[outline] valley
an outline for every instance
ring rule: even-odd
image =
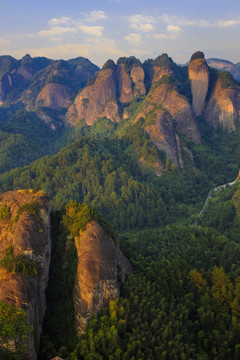
[[[210,189],[231,182],[239,172],[240,156],[240,83],[227,71],[217,71],[199,50],[192,55],[188,66],[177,66],[167,54],[142,62],[133,56],[119,58],[117,62],[108,60],[101,69],[85,58],[58,61],[27,55],[20,60],[7,56],[0,56],[0,254],[0,319],[5,326],[0,327],[0,358],[12,360],[50,360],[57,355],[66,360],[99,359],[160,359],[164,360],[187,359],[238,359],[240,355],[240,308],[239,287],[240,271],[239,250],[239,180],[220,191],[213,191],[204,211],[200,213]]]

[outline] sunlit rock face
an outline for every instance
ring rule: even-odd
[[[77,273],[74,290],[75,320],[76,331],[79,336],[83,332],[89,319],[100,311],[103,307],[108,305],[110,301],[119,297],[119,281],[124,282],[126,273],[132,272],[131,265],[115,244],[110,235],[106,234],[102,227],[97,221],[93,220],[86,225],[86,229],[79,236],[75,238],[75,243],[78,256],[78,262]]]
[[[11,215],[9,221],[0,221],[0,259],[4,258],[4,251],[11,246],[13,249],[14,256],[22,255],[37,262],[40,267],[36,276],[27,275],[11,272],[7,272],[4,268],[0,268],[0,300],[12,304],[25,310],[30,324],[34,332],[29,333],[27,340],[27,353],[30,360],[37,360],[37,346],[36,341],[39,342],[42,329],[43,319],[46,307],[46,300],[45,291],[47,286],[51,253],[50,218],[50,201],[43,192],[34,193],[30,190],[18,190],[0,194],[0,206],[7,205],[10,209]],[[38,219],[31,213],[26,211],[21,214],[16,222],[12,223],[12,221],[16,215],[19,208],[24,204],[33,202],[37,204],[38,210]]]
[[[205,117],[210,126],[216,129],[220,127],[228,132],[236,131],[236,124],[239,118],[240,114],[240,92],[234,89],[228,87],[224,89],[221,85],[221,81],[222,80],[218,79],[213,90],[208,102],[205,112]]]
[[[194,54],[193,55],[190,62],[188,66],[188,74],[191,85],[192,99],[192,104],[193,110],[196,116],[201,115],[203,111],[209,86],[209,71],[208,66],[203,53],[199,52]],[[200,56],[198,57],[197,53]]]
[[[106,106],[109,101],[117,98],[117,75],[116,66],[113,61],[108,61],[103,67],[96,77],[93,83],[81,90],[75,99],[74,104],[70,106],[65,118],[66,124],[69,124],[73,126],[77,124],[80,120],[84,120],[87,125],[93,125],[98,117],[102,117]],[[117,119],[117,114],[115,109],[114,112],[114,118]],[[106,116],[109,112],[109,108],[107,108],[105,114]],[[112,118],[109,120],[113,120]]]

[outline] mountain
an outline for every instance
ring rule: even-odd
[[[103,307],[109,304],[110,301],[118,298],[120,293],[119,282],[124,282],[126,277],[126,273],[131,273],[132,269],[131,265],[121,252],[116,243],[116,238],[109,227],[95,211],[95,213],[86,205],[78,206],[71,202],[66,209],[66,216],[64,220],[74,238],[78,259],[77,271],[73,293],[73,297],[75,310],[75,324],[76,332],[78,336],[83,333],[87,324],[92,316],[100,312]]]
[[[1,327],[0,332],[0,358],[15,360],[17,355],[7,351],[2,344],[10,345],[18,328],[20,339],[26,338],[28,309],[37,303],[29,294],[27,284],[31,283],[39,300],[38,290],[46,287],[45,278],[37,283],[42,273],[42,264],[38,265],[42,249],[32,260],[26,257],[35,252],[35,241],[39,247],[43,238],[41,223],[50,219],[47,215],[42,218],[41,207],[38,197],[43,196],[48,207],[51,199],[51,237],[52,247],[48,285],[46,291],[46,309],[43,322],[41,316],[35,320],[34,331],[28,336],[38,348],[38,335],[42,331],[39,347],[39,360],[51,359],[58,356],[64,359],[140,359],[211,358],[238,359],[240,355],[239,339],[240,310],[239,281],[240,269],[238,184],[216,193],[204,215],[201,225],[193,225],[210,190],[220,184],[229,183],[237,177],[240,159],[239,125],[240,85],[229,72],[219,71],[209,66],[202,52],[194,53],[187,67],[178,67],[166,53],[142,63],[134,57],[124,57],[115,62],[108,60],[100,70],[86,59],[80,58],[67,61],[57,61],[27,56],[21,60],[5,57],[1,58],[3,103],[0,108],[1,149],[0,202],[0,237],[0,275],[4,274],[4,279],[18,279],[26,291],[22,295],[16,282],[9,299],[4,295],[0,304]],[[17,343],[18,359],[25,359],[20,346],[23,341]],[[7,281],[0,288],[1,295],[8,288]],[[24,304],[16,302],[22,296],[26,300]],[[108,222],[120,233],[117,237]],[[21,196],[18,205],[14,200]]]
[[[40,125],[38,119],[56,132],[55,136],[45,137],[47,145],[39,149],[38,144],[29,143],[26,130],[22,141],[27,143],[26,147],[31,148],[36,145],[36,150],[28,152],[32,155],[27,158],[19,141],[20,153],[23,153],[22,160],[18,165],[23,165],[43,155],[52,153],[71,140],[75,135],[65,138],[63,134],[76,133],[77,129],[86,129],[90,133],[114,133],[119,137],[125,136],[132,137],[130,129],[135,125],[147,136],[157,150],[166,154],[164,161],[160,156],[156,156],[152,162],[146,156],[142,156],[142,150],[138,148],[139,166],[144,168],[147,163],[153,168],[156,174],[161,175],[164,169],[166,159],[178,168],[185,168],[184,154],[193,159],[188,141],[200,144],[202,140],[198,117],[202,115],[213,129],[220,127],[228,132],[235,131],[238,122],[239,112],[239,87],[228,73],[209,69],[203,53],[198,52],[193,55],[187,68],[177,66],[167,54],[163,54],[154,60],[147,60],[142,64],[136,57],[121,58],[115,63],[109,59],[100,70],[88,60],[83,58],[78,58],[67,61],[54,61],[43,58],[32,58],[27,54],[21,61],[8,57],[0,58],[3,83],[5,79],[17,71],[21,87],[12,82],[8,92],[2,93],[6,98],[0,109],[1,129],[9,133],[9,124],[14,119],[20,123],[27,117]],[[22,131],[18,134],[11,126],[11,132],[22,136]],[[40,132],[36,128],[36,140]],[[14,167],[16,161],[10,160]],[[7,169],[3,164],[3,171]]]
[[[240,63],[234,64],[231,62],[227,60],[220,59],[214,58],[208,58],[207,61],[208,65],[219,70],[224,71],[229,71],[233,76],[236,80],[240,81]]]
[[[3,343],[2,338],[5,330],[1,327],[0,334],[1,343],[0,355],[5,352],[5,356],[12,351],[31,360],[36,360],[46,306],[46,300],[45,291],[48,283],[50,262],[54,262],[51,256],[53,240],[53,258],[57,242],[67,230],[67,235],[64,252],[64,262],[61,266],[62,272],[67,271],[68,251],[72,245],[75,249],[78,264],[74,271],[75,283],[73,291],[75,327],[76,335],[82,334],[90,318],[97,313],[112,300],[118,298],[120,294],[120,283],[125,283],[126,273],[132,273],[132,268],[129,262],[124,256],[116,242],[116,238],[110,227],[97,212],[86,205],[79,205],[75,202],[69,204],[63,217],[63,222],[66,227],[58,239],[51,235],[54,231],[50,219],[50,203],[44,192],[33,190],[20,190],[0,194],[0,311],[4,326],[11,328],[11,341]],[[25,321],[25,325],[21,323],[16,324],[9,318],[2,314],[4,308],[10,311],[21,311],[19,314],[27,316],[20,321]],[[51,267],[50,272],[50,284],[53,276]],[[60,226],[60,220],[56,226]],[[75,246],[72,240],[74,236]]]

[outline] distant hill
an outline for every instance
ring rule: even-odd
[[[240,81],[240,63],[235,64],[227,60],[220,59],[216,58],[208,58],[207,61],[208,65],[219,70],[225,71],[229,71],[233,76],[236,80]]]

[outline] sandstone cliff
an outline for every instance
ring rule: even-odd
[[[7,248],[12,248],[14,256],[23,256],[37,263],[38,265],[38,271],[36,276],[11,271],[10,273],[2,267],[0,269],[0,300],[12,304],[23,309],[27,312],[29,322],[34,331],[28,335],[27,344],[27,349],[28,355],[31,360],[37,360],[36,352],[41,332],[44,313],[46,306],[45,290],[47,285],[48,279],[51,250],[50,225],[50,219],[49,215],[50,209],[50,202],[43,192],[39,192],[35,193],[30,190],[21,191],[20,190],[0,194],[0,209],[4,206],[8,207],[9,217],[0,220],[0,259],[2,259]]]
[[[49,83],[42,89],[38,96],[36,100],[36,105],[39,106],[48,107],[55,110],[63,108],[68,108],[72,102],[73,94],[72,90],[64,85],[52,83]]]
[[[145,76],[144,71],[141,64],[139,60],[134,57],[127,58],[120,58],[117,63],[117,68],[118,96],[120,103],[127,103],[132,101],[134,97],[141,95],[145,95],[146,91],[144,81]]]
[[[184,167],[180,141],[178,136],[176,136],[176,130],[185,134],[188,139],[196,143],[201,143],[201,138],[198,124],[191,108],[191,106],[186,98],[178,93],[177,89],[173,84],[163,83],[160,81],[151,88],[146,98],[134,119],[135,122],[142,118],[146,119],[144,127],[157,148],[165,151],[168,158],[178,167]]]
[[[229,132],[236,130],[236,125],[237,121],[240,117],[240,89],[234,89],[234,87],[229,86],[224,88],[221,83],[221,79],[218,79],[216,82],[206,107],[205,114],[206,121],[215,129],[219,127]]]
[[[117,75],[116,66],[113,61],[109,60],[103,67],[94,80],[93,84],[87,86],[81,91],[80,91],[75,100],[73,105],[71,105],[66,115],[66,123],[72,125],[76,125],[80,120],[85,119],[86,124],[91,125],[95,122],[98,117],[102,117],[102,112],[106,117],[111,116],[114,117],[109,119],[113,121],[118,118],[118,109],[115,102],[114,107],[110,113],[106,108],[105,112],[105,108],[109,100],[116,99],[117,95],[117,80],[116,82]]]
[[[166,152],[166,155],[171,161],[174,164],[178,167],[184,167],[182,156],[182,152],[178,137],[174,134],[173,123],[171,116],[166,112],[159,110],[156,112],[156,116],[154,124],[145,127],[146,132],[148,133],[152,141],[157,148]]]
[[[74,290],[75,318],[76,331],[79,336],[82,333],[90,317],[98,313],[103,307],[108,305],[111,300],[119,297],[119,280],[124,282],[126,273],[132,272],[132,268],[128,261],[123,255],[120,250],[115,244],[111,236],[104,231],[102,226],[95,220],[91,220],[86,226],[85,230],[80,232],[80,236],[74,238],[78,256],[78,262],[77,273]]]
[[[191,85],[192,99],[192,104],[193,110],[196,116],[198,116],[202,114],[204,108],[206,97],[208,92],[209,84],[209,71],[208,66],[203,53],[197,51],[192,57],[190,62],[188,66],[188,74]]]

